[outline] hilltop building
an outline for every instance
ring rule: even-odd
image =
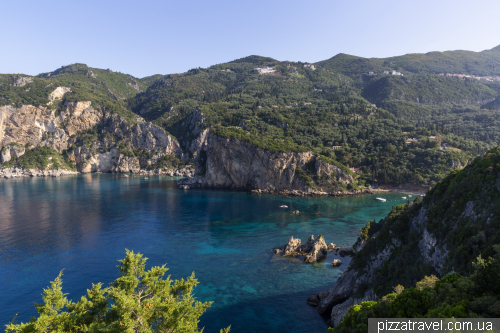
[[[314,65],[306,63],[305,65],[304,63],[304,68],[308,68],[312,70],[315,70],[316,69]]]

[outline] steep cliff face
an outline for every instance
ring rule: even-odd
[[[295,191],[305,194],[338,194],[342,192],[342,185],[355,183],[353,176],[335,165],[329,164],[321,160],[311,152],[271,152],[260,149],[246,142],[242,141],[223,138],[212,134],[208,130],[200,131],[199,139],[193,140],[191,145],[198,153],[196,169],[197,178],[189,179],[184,179],[179,182],[179,186],[223,188],[253,190],[257,193],[287,193]]]
[[[354,246],[353,257],[348,271],[341,276],[333,287],[324,293],[317,306],[318,313],[331,315],[330,324],[338,325],[351,306],[369,300],[375,300],[389,293],[398,285],[402,285],[406,288],[411,287],[426,276],[434,275],[441,277],[454,272],[467,276],[473,272],[472,262],[480,255],[486,258],[495,254],[494,248],[500,234],[500,159],[500,147],[497,147],[461,170],[453,172],[426,194],[422,203],[419,197],[414,202],[394,207],[388,216],[377,223],[370,221],[361,232],[357,242]]]
[[[70,102],[65,103],[65,110],[56,112],[55,108],[50,107],[51,102],[59,99],[70,90],[65,87],[57,87],[49,97],[49,106],[40,106],[24,105],[20,107],[6,106],[0,106],[0,135],[1,159],[2,163],[9,161],[16,147],[29,147],[48,146],[61,153],[67,153],[69,159],[75,162],[79,172],[131,172],[135,173],[144,172],[160,174],[174,174],[177,169],[160,164],[157,169],[152,169],[156,162],[168,155],[182,157],[182,151],[176,139],[169,135],[162,129],[137,116],[136,122],[126,119],[119,115],[95,109],[90,101]],[[187,169],[181,175],[192,175],[195,170]]]
[[[31,146],[48,146],[60,152],[68,147],[70,137],[82,131],[90,129],[99,123],[102,118],[102,114],[91,107],[90,102],[79,102],[68,105],[67,110],[56,115],[55,111],[43,106],[36,107],[31,105],[24,105],[19,108],[8,106],[0,106],[0,146],[6,146],[12,143]]]

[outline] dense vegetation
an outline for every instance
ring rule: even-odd
[[[400,56],[385,58],[365,58],[353,56],[345,54],[339,54],[327,60],[319,62],[318,65],[346,75],[351,75],[368,74],[370,71],[378,73],[385,71],[397,70],[404,73],[425,74],[454,73],[460,73],[484,76],[489,75],[500,75],[500,45],[492,49],[479,52],[463,51],[431,52],[424,54],[409,54]]]
[[[348,312],[339,325],[328,330],[329,332],[342,333],[368,333],[368,318],[477,318],[481,317],[496,318],[500,317],[500,290],[498,282],[500,278],[500,247],[495,245],[496,255],[485,259],[480,256],[473,264],[474,268],[474,273],[468,277],[464,277],[457,273],[450,274],[440,279],[433,275],[427,276],[422,280],[416,283],[415,287],[406,289],[400,285],[396,286],[393,292],[376,301],[363,302],[350,308]]]
[[[306,68],[302,62],[282,62],[271,58],[252,56],[205,68],[196,68],[182,74],[158,75],[140,79],[125,74],[92,68],[82,64],[69,65],[50,73],[41,74],[23,87],[12,86],[20,75],[4,75],[0,77],[0,105],[47,104],[47,95],[57,86],[67,86],[72,90],[59,102],[50,107],[62,110],[67,101],[90,100],[93,106],[107,112],[119,113],[135,123],[138,115],[162,127],[178,139],[182,147],[187,148],[195,137],[185,121],[196,108],[203,114],[202,128],[211,127],[218,136],[242,140],[271,151],[301,151],[310,150],[346,166],[360,168],[363,180],[369,183],[413,183],[432,186],[454,168],[459,167],[500,143],[498,112],[490,102],[500,94],[500,83],[436,76],[440,72],[469,73],[478,75],[495,74],[494,65],[500,58],[500,48],[478,53],[461,51],[378,59],[365,59],[343,55],[316,64],[316,70]],[[384,75],[382,70],[408,70],[405,76]],[[254,68],[271,66],[276,71],[262,76]],[[416,138],[418,143],[406,144],[407,138]],[[367,76],[368,70],[375,71],[379,75]],[[131,150],[122,149],[128,154],[134,154]],[[332,146],[343,147],[333,150]],[[443,144],[449,149],[441,149]],[[436,136],[439,140],[428,138]]]
[[[423,200],[417,198],[412,202],[394,207],[388,216],[379,222],[369,221],[361,231],[359,241],[366,241],[364,248],[354,255],[354,262],[350,268],[362,273],[369,269],[371,255],[392,247],[389,257],[376,269],[371,280],[358,286],[358,296],[362,296],[371,287],[381,299],[376,302],[366,302],[351,308],[340,325],[335,328],[335,332],[366,332],[367,317],[453,317],[457,318],[482,316],[495,317],[500,315],[500,290],[498,286],[500,273],[500,146],[491,150],[463,169],[452,172],[427,193]],[[430,256],[441,253],[433,258],[434,265],[429,265],[429,259],[424,259],[421,242],[426,232],[435,238],[435,244],[426,255]]]
[[[32,317],[28,323],[15,324],[15,318],[12,323],[7,326],[6,333],[23,332],[154,332],[203,332],[198,328],[199,318],[212,303],[196,301],[192,293],[194,288],[198,283],[193,274],[185,280],[171,280],[169,276],[164,278],[167,269],[165,265],[152,267],[148,272],[145,268],[146,258],[127,250],[125,259],[119,261],[120,276],[108,287],[103,288],[102,283],[94,284],[87,292],[87,296],[83,296],[76,302],[67,299],[62,291],[62,270],[59,275],[44,292],[42,304],[35,304],[39,317]],[[228,328],[220,331],[222,333],[230,332]]]

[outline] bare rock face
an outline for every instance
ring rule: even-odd
[[[13,158],[18,158],[25,154],[25,148],[21,146],[17,145],[11,145],[10,150],[12,159]]]
[[[210,134],[208,137],[207,152],[206,173],[203,184],[204,187],[234,188],[245,189],[266,189],[274,191],[297,189],[306,189],[305,183],[295,176],[295,171],[298,166],[303,166],[315,157],[311,152],[301,153],[272,153],[263,151],[245,142],[233,141],[221,138]]]
[[[325,259],[327,256],[327,246],[323,237],[320,236],[315,240],[311,250],[310,249],[310,254],[308,254],[304,260],[306,262],[310,263],[319,261]]]
[[[196,174],[200,176],[202,180],[200,187],[239,189],[249,190],[253,193],[278,193],[303,196],[310,195],[335,195],[342,194],[342,190],[338,189],[335,184],[339,182],[348,183],[355,181],[350,174],[335,166],[322,161],[311,152],[272,152],[263,150],[243,141],[219,137],[211,133],[209,129],[202,130],[203,117],[201,113],[195,110],[183,123],[188,129],[191,136],[197,135],[197,138],[191,141],[187,148],[192,152],[196,162]],[[305,179],[296,173],[297,169],[310,170],[311,163],[316,166],[316,171],[311,171],[324,178],[323,185],[311,187]],[[177,185],[184,185],[186,180],[182,180]],[[203,151],[203,159],[199,156]]]
[[[84,101],[82,102],[72,102],[66,103],[66,105],[70,114],[76,117],[79,117],[82,113],[85,110],[89,109],[91,106],[91,102],[89,101]]]
[[[129,172],[138,173],[144,171],[141,167],[149,166],[164,156],[169,154],[180,156],[182,151],[177,141],[162,129],[142,119],[135,124],[116,114],[111,114],[98,109],[94,109],[90,101],[66,102],[66,110],[57,115],[54,110],[44,106],[36,107],[29,105],[24,105],[18,108],[7,106],[0,106],[0,147],[13,146],[17,143],[19,147],[27,145],[31,147],[48,146],[59,152],[71,148],[68,154],[71,160],[75,161],[78,172]],[[150,154],[148,158],[141,160],[136,157],[125,157],[116,149],[118,142],[129,151],[136,149],[145,150]],[[194,175],[194,169],[190,166],[179,170],[146,170],[150,174],[168,174],[182,176],[190,176]],[[106,136],[90,136],[93,142],[88,141],[82,145],[78,138],[81,132],[92,130],[99,135],[103,133],[110,133]],[[22,155],[23,151],[17,148],[7,150],[3,150],[2,162]],[[65,87],[58,87],[50,94],[49,99],[53,101],[63,96],[69,89]],[[76,149],[74,144],[80,144]],[[98,132],[94,130],[99,126]]]
[[[2,164],[7,162],[11,160],[11,156],[10,149],[7,147],[3,147],[0,152],[0,161]]]
[[[49,103],[48,103],[49,105],[53,103],[56,100],[60,100],[67,92],[71,92],[71,89],[67,87],[57,87],[53,92],[48,95]]]
[[[304,261],[310,263],[322,260],[326,258],[327,254],[327,246],[325,242],[323,237],[321,236],[316,239],[311,235],[306,243],[301,245],[301,239],[294,239],[293,236],[290,238],[284,249],[284,256],[305,256]]]
[[[298,239],[294,239],[292,235],[291,237],[286,245],[284,250],[284,254],[285,256],[290,255],[296,252],[300,246],[301,244],[301,240],[297,238]]]
[[[320,302],[317,307],[318,312],[321,314],[325,313],[331,310],[334,306],[343,302],[349,298],[354,292],[354,286],[356,281],[357,273],[353,270],[347,272],[342,275],[334,286],[328,290],[328,295],[320,300]]]
[[[317,176],[333,176],[338,181],[347,184],[347,183],[351,183],[354,181],[353,177],[349,174],[344,172],[343,170],[338,167],[334,165],[329,164],[319,159],[316,159],[315,167]]]
[[[315,244],[315,240],[314,235],[310,235],[306,243],[300,246],[300,247],[298,250],[301,252],[310,252],[313,248]]]
[[[119,156],[119,160],[116,169],[117,172],[124,173],[138,173],[140,169],[140,166],[138,158],[134,157],[127,157],[122,154]]]
[[[22,87],[29,83],[33,82],[33,78],[29,77],[25,77],[19,76],[12,85],[12,86],[17,87]]]

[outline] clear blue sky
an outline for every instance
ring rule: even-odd
[[[32,75],[53,70],[75,62],[85,63],[92,67],[107,68],[140,77],[152,75],[184,72],[191,68],[208,66],[251,55],[269,56],[281,60],[316,62],[343,53],[367,57],[385,57],[397,55],[461,49],[479,51],[500,45],[500,0],[313,0],[261,1],[222,0],[160,1],[52,0],[2,1],[2,18],[0,22],[0,73],[23,73]]]

